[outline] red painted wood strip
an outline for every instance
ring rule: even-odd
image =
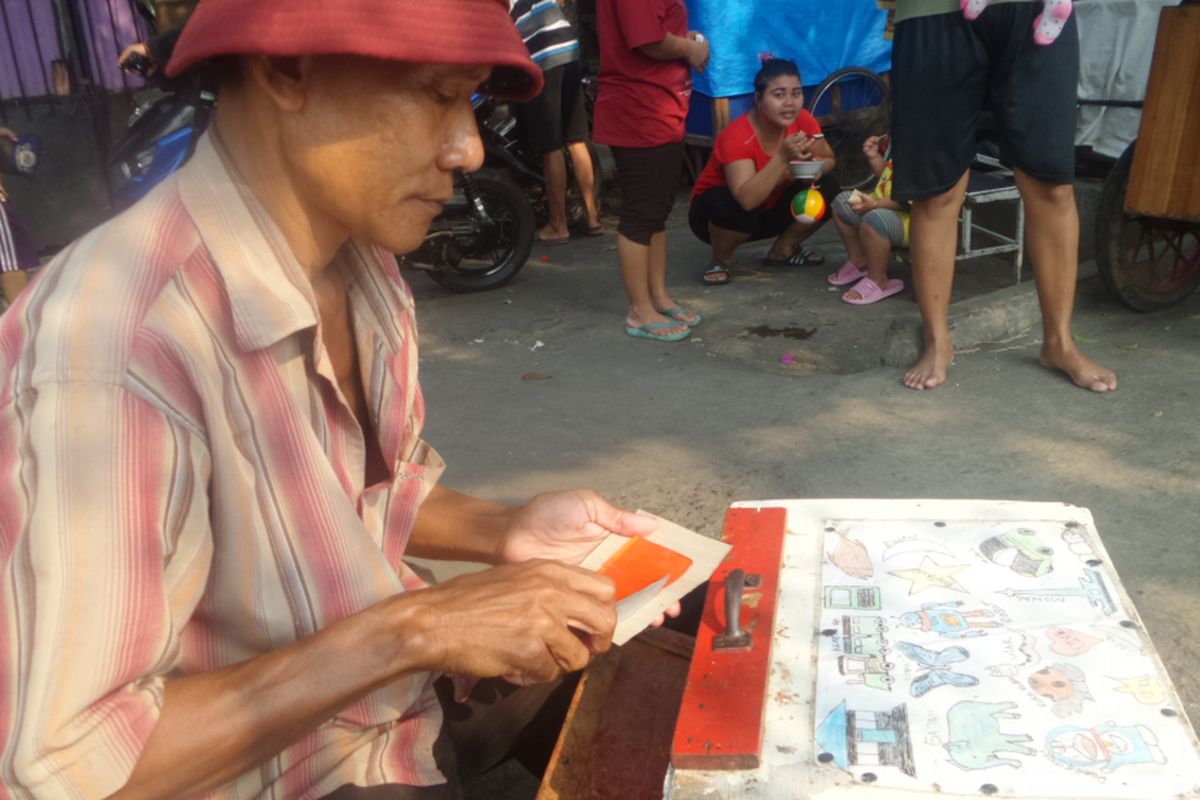
[[[678,769],[753,769],[760,764],[765,708],[787,511],[781,508],[729,509],[722,538],[734,547],[709,582],[705,606],[672,745],[672,764]],[[744,591],[741,620],[743,629],[751,631],[754,643],[750,651],[713,651],[713,639],[725,629],[725,578],[736,568],[761,576],[761,587]]]

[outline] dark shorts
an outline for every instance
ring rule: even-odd
[[[9,201],[5,199],[0,199],[0,272],[8,272],[36,268],[39,264],[36,247],[32,238],[13,209]]]
[[[806,183],[792,182],[775,205],[748,210],[743,208],[727,186],[714,188],[695,198],[689,209],[688,222],[692,231],[701,241],[712,244],[708,228],[710,223],[719,228],[749,235],[749,241],[756,241],[777,236],[787,229],[794,221],[790,211],[790,202],[797,193],[807,187]],[[817,224],[822,224],[830,218],[833,198],[841,192],[833,174],[827,174],[816,185],[826,200],[826,210]]]
[[[1035,0],[989,6],[973,23],[957,12],[906,20],[896,25],[892,69],[892,143],[895,168],[894,200],[914,200],[935,196],[951,189],[969,167],[976,152],[976,127],[985,108],[994,114],[1001,161],[1043,181],[1055,184],[1071,183],[1074,176],[1074,144],[1079,56],[1078,31],[1074,14],[1054,44],[1041,46],[1033,41],[1033,22],[1044,6]]]
[[[621,203],[618,232],[634,243],[648,246],[653,235],[664,230],[675,199],[683,151],[683,141],[653,147],[641,148],[611,147],[616,165],[621,196]]]
[[[588,138],[587,120],[582,89],[581,62],[573,61],[547,70],[544,74],[544,89],[534,100],[516,105],[518,119],[531,151],[539,154],[554,151],[569,143],[583,141]]]

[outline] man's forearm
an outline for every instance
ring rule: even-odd
[[[421,505],[405,554],[431,559],[471,561],[490,564],[498,563],[504,533],[509,529],[513,507],[498,503],[479,499],[438,485]]]
[[[223,785],[262,763],[370,692],[402,676],[432,667],[425,623],[401,594],[297,642],[246,662],[217,671],[168,680],[161,714],[128,783],[114,798],[186,798]]]

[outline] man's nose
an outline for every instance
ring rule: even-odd
[[[469,172],[479,169],[484,162],[484,150],[475,119],[473,110],[468,104],[465,113],[456,114],[455,119],[449,127],[446,138],[443,143],[438,165],[447,170],[457,169]]]

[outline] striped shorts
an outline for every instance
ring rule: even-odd
[[[891,209],[873,209],[862,215],[855,212],[848,202],[851,192],[845,191],[837,195],[833,203],[833,212],[837,218],[856,228],[865,223],[888,241],[895,247],[903,247],[907,245],[905,220],[901,212]]]

